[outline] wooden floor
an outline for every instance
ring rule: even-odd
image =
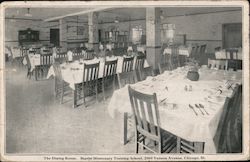
[[[72,106],[72,96],[67,98],[65,103],[61,105],[55,99],[53,92],[53,79],[41,81],[30,80],[26,78],[26,69],[15,66],[15,67],[7,63],[6,68],[6,144],[5,142],[6,153],[93,153],[97,154],[116,153],[134,153],[134,140],[124,146],[120,142],[121,135],[119,131],[120,123],[110,117],[107,111],[107,107],[110,98],[104,102],[94,103],[90,106],[86,108],[80,107],[73,109]],[[101,99],[101,94],[99,98]]]

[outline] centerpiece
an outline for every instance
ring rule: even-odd
[[[193,60],[189,60],[191,61],[187,63],[188,67],[188,69],[187,78],[192,81],[198,81],[199,79],[199,75],[198,71],[199,67],[198,62],[196,60],[192,59]]]

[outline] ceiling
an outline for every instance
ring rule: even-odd
[[[27,13],[27,8],[8,8],[5,13],[5,17],[8,18],[34,19],[38,19],[43,20],[52,18],[60,16],[63,16],[80,12],[87,12],[92,10],[95,8],[30,8],[30,12],[32,15],[32,17],[27,17],[26,18],[25,13]],[[130,7],[130,8],[107,8],[98,12],[99,14],[98,18],[100,23],[112,22],[116,19],[120,21],[125,21],[132,20],[145,19],[146,12],[146,8],[134,8]],[[161,7],[162,12],[162,16],[167,17],[195,14],[201,14],[217,12],[221,12],[237,10],[241,10],[241,8],[237,7]],[[82,14],[77,16],[78,20],[83,22],[87,22],[88,21],[87,14]],[[76,16],[71,17],[76,19]]]

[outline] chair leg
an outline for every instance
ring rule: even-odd
[[[73,95],[74,93],[73,100],[73,107],[74,109],[77,105],[77,86],[75,84],[75,90],[73,90]]]
[[[35,68],[34,71],[35,69],[35,79],[37,82],[38,74],[38,69]]]
[[[83,106],[85,107],[86,106],[86,102],[85,97],[84,87],[82,88],[83,98]],[[83,84],[84,84],[84,83],[83,82]]]
[[[96,102],[98,102],[98,90],[97,83],[96,81],[95,88],[96,98]]]
[[[181,142],[181,138],[179,137],[177,137],[177,144],[176,149],[176,153],[180,153],[180,149],[181,145],[180,147]]]
[[[105,102],[105,84],[104,86],[105,81],[102,82],[102,87],[103,99]]]
[[[62,83],[62,87],[60,88],[62,88],[61,95],[60,104],[64,103],[63,102],[64,90],[64,83]]]
[[[144,148],[145,144],[145,139],[144,137],[143,142],[143,150],[147,148],[145,146]]]
[[[138,133],[136,129],[135,135],[135,139],[136,143],[135,148],[135,152],[138,153],[139,146],[138,141]]]
[[[113,91],[115,91],[115,76],[113,79]]]
[[[158,144],[158,153],[162,153],[162,141],[159,141]]]

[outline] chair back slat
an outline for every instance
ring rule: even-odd
[[[55,72],[55,78],[61,81],[62,79],[63,81],[61,70],[60,64],[56,62],[53,64],[54,74]]]
[[[114,76],[116,74],[117,64],[117,59],[115,60],[109,61],[105,61],[104,70],[103,77],[106,78],[104,77]]]
[[[135,66],[135,70],[141,69],[144,68],[144,64],[146,57],[145,55],[139,55],[141,56],[137,56],[136,59]]]
[[[204,55],[206,50],[206,46],[208,45],[205,44],[200,46],[200,50],[199,54],[202,55]]]
[[[159,113],[156,95],[155,93],[151,95],[147,94],[144,94],[133,89],[129,86],[128,85],[128,89],[130,98],[131,105],[133,112],[136,124],[137,131],[138,130],[142,132],[140,133],[145,133],[145,135],[149,135],[152,137],[156,138],[160,138],[160,130]]]
[[[149,76],[154,76],[153,69],[151,66],[149,67],[148,67],[140,69],[137,70],[139,74],[138,77],[140,81],[144,80]]]
[[[133,69],[134,57],[124,57],[123,60],[122,68],[122,72],[126,72],[134,70]]]
[[[84,53],[84,55],[83,59],[86,60],[90,60],[94,58],[94,53],[91,51],[87,51],[89,52]]]
[[[236,59],[237,61],[238,57],[238,49],[226,49],[226,58],[228,59],[232,59],[230,60]],[[235,58],[234,56],[235,54]]]
[[[32,68],[31,67],[31,64],[30,59],[28,55],[23,56],[25,57],[27,64],[28,69]]]
[[[42,54],[44,55],[40,55],[40,61],[41,65],[51,65],[52,63],[52,55],[50,54]]]
[[[56,58],[67,58],[67,53],[63,52],[65,53],[57,53]]]
[[[193,57],[195,56],[196,46],[193,46],[191,52],[190,56]]]
[[[154,115],[152,107],[150,103],[147,103],[148,111],[149,114],[153,114],[148,116],[149,120],[150,132],[152,132],[152,134],[157,135],[157,131],[155,125],[156,121],[153,119],[157,119],[152,115]]]
[[[160,73],[161,74],[165,72],[163,71],[169,70],[167,71],[171,70],[171,66],[170,63],[159,63],[158,65]]]
[[[84,69],[83,78],[83,82],[92,82],[97,80],[98,78],[99,70],[99,66],[100,62],[92,64],[84,64]]]
[[[226,60],[218,60],[208,59],[208,67],[210,68],[214,68],[227,70],[228,68],[228,61]]]
[[[121,88],[125,86],[127,84],[132,84],[136,83],[138,79],[137,80],[137,76],[135,72],[136,71],[128,71],[130,72],[126,72],[118,73],[118,82],[119,88]]]
[[[179,56],[177,55],[171,55],[171,59],[170,63],[171,65],[171,69],[175,69],[180,66],[179,60]]]
[[[200,46],[198,46],[200,45],[196,46],[195,52],[195,56],[196,58],[199,54],[199,52]]]
[[[170,65],[171,61],[171,54],[163,54],[162,57],[161,63],[169,63]]]
[[[144,103],[141,99],[139,102],[139,106],[140,104],[139,108],[138,106],[139,110],[140,114],[139,114],[141,118],[140,118],[142,121],[143,127],[142,128],[148,132],[151,130],[148,128],[148,122],[147,118],[145,114],[145,110]],[[150,113],[149,115],[151,115]]]

